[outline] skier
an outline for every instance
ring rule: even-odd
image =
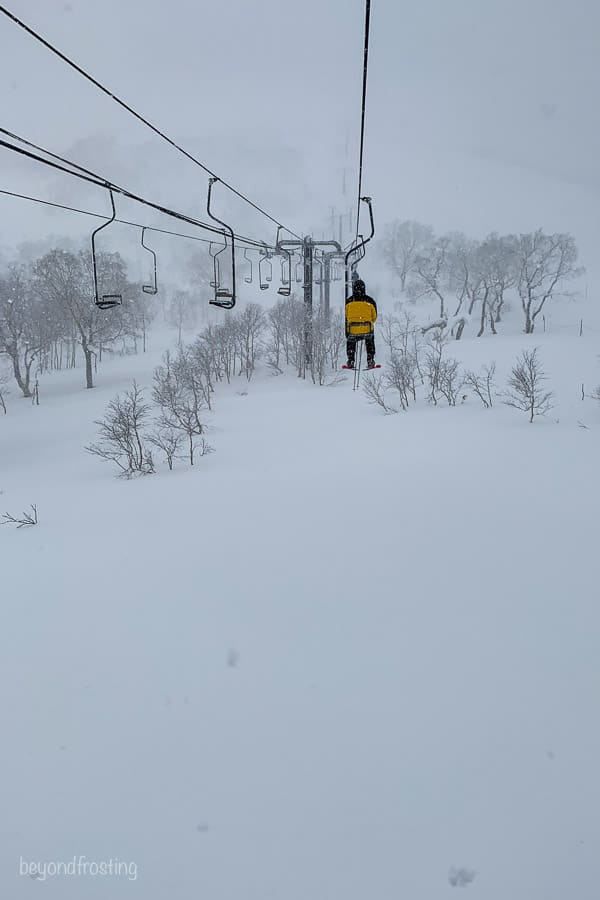
[[[345,302],[345,312],[347,347],[347,364],[346,368],[353,369],[355,360],[356,345],[359,340],[365,340],[367,355],[367,368],[372,369],[376,367],[375,362],[374,324],[377,318],[377,306],[375,300],[366,294],[365,283],[358,277],[353,283],[352,295]]]

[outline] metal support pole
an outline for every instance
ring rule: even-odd
[[[304,283],[304,328],[305,360],[307,364],[311,364],[312,358],[313,328],[313,243],[311,237],[305,237],[303,243]]]
[[[329,325],[330,319],[330,287],[331,265],[331,254],[327,253],[324,256],[323,288],[324,292],[324,314],[325,322]]]
[[[305,363],[311,364],[313,351],[313,260],[315,247],[321,247],[334,248],[330,253],[331,257],[345,258],[345,254],[338,242],[334,240],[313,241],[311,237],[307,236],[301,242],[290,240],[278,240],[277,244],[278,248],[300,248],[303,255],[304,287],[304,306],[305,310],[304,325]],[[322,278],[321,293],[322,302],[326,303],[329,310],[329,290],[330,268],[328,268],[328,274]],[[324,281],[327,300],[323,301],[323,281]],[[323,253],[326,265],[330,266],[330,259]]]

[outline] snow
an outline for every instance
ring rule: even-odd
[[[213,900],[365,900],[435,900],[464,891],[475,900],[590,900],[597,897],[599,821],[598,610],[595,566],[600,408],[579,396],[597,384],[597,335],[590,326],[580,338],[577,329],[466,339],[448,350],[473,368],[496,359],[501,383],[518,351],[537,344],[557,400],[553,413],[529,426],[526,415],[500,405],[486,411],[475,397],[454,408],[418,405],[397,416],[385,416],[352,389],[352,377],[320,389],[289,374],[275,378],[263,372],[218,391],[209,439],[216,450],[195,466],[127,482],[113,478],[110,466],[83,452],[108,400],[134,377],[147,386],[162,350],[104,363],[94,391],[83,391],[81,369],[44,378],[39,408],[13,394],[0,426],[0,511],[19,512],[35,502],[40,525],[28,529],[0,528],[2,770],[1,896],[58,898],[209,898]],[[135,862],[137,877],[47,877],[44,888],[19,873],[19,861],[67,861],[79,857]],[[578,323],[580,314],[567,305],[558,321]]]

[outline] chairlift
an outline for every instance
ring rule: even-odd
[[[116,210],[112,190],[108,187],[111,202],[112,212],[111,218],[105,222],[92,232],[91,239],[91,243],[93,270],[94,290],[95,305],[101,309],[107,309],[122,305],[122,295],[116,293],[99,295],[96,251],[95,240],[98,233],[112,223],[116,217]]]
[[[350,283],[355,280],[356,274],[356,268],[359,262],[366,254],[365,246],[371,240],[374,235],[374,220],[372,208],[372,198],[366,196],[359,199],[368,204],[369,210],[371,231],[367,239],[361,234],[358,235],[358,240],[353,241],[345,256],[344,264],[345,266],[345,283],[346,297],[350,296]],[[352,256],[356,257],[350,262]]]
[[[282,257],[281,262],[281,281],[282,283],[278,290],[278,294],[282,296],[288,297],[291,295],[292,283],[292,273],[291,269],[292,265],[292,256],[291,252],[283,248],[280,248],[280,252],[287,258],[287,262]]]
[[[211,201],[212,185],[220,179],[214,176],[209,179],[209,183],[207,201],[207,213],[211,219],[221,225],[224,230],[224,236],[225,242],[220,250],[213,256],[214,278],[212,285],[215,291],[215,297],[210,299],[209,303],[224,309],[231,309],[235,306],[236,300],[235,252],[235,237],[233,229],[214,215],[210,210]],[[231,290],[220,286],[220,269],[217,257],[227,249],[227,233],[231,241],[231,273],[232,283]]]
[[[272,280],[272,264],[268,248],[265,243],[263,251],[261,249],[261,257],[259,261],[259,285],[261,290],[267,290]],[[263,265],[268,268],[264,269],[263,270]]]
[[[142,285],[142,291],[147,294],[152,295],[156,295],[158,291],[157,284],[157,259],[155,251],[144,243],[144,238],[146,227],[142,227],[141,242],[141,246],[150,253],[152,254],[153,260],[153,284],[146,284]]]
[[[115,201],[112,190],[108,187],[108,192],[110,196],[110,202],[112,209],[112,216],[105,222],[92,232],[92,265],[94,272],[94,302],[99,309],[110,309],[114,306],[120,306],[123,302],[123,298],[121,294],[104,294],[100,295],[98,291],[98,270],[96,256],[96,234],[116,220],[117,214],[115,208]]]
[[[244,278],[245,283],[250,284],[253,282],[253,263],[252,258],[248,256],[248,248],[246,248],[244,252],[244,259],[248,262],[250,266],[250,271],[248,276],[247,274]]]

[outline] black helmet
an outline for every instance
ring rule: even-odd
[[[353,287],[353,291],[354,295],[364,296],[366,292],[365,282],[360,279],[354,281]]]

